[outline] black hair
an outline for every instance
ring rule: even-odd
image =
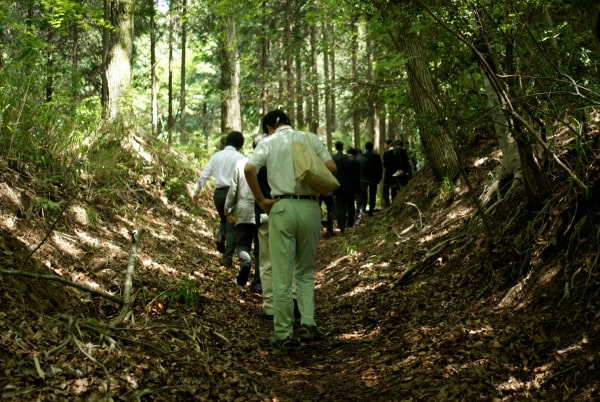
[[[374,145],[373,142],[370,141],[365,144],[365,149],[368,151],[372,151],[374,149]]]
[[[358,154],[358,150],[354,148],[350,147],[346,150],[347,154],[349,154],[353,156],[357,156]]]
[[[281,125],[291,125],[290,120],[286,113],[279,109],[274,110],[269,112],[263,117],[262,122],[262,127],[263,133],[268,134],[268,126],[274,129]]]
[[[244,142],[244,138],[242,133],[237,131],[232,131],[227,135],[225,145],[228,146],[232,146],[236,148],[237,149],[241,149],[243,146]]]
[[[342,151],[344,146],[343,142],[341,141],[336,141],[335,145],[335,149],[339,151]]]

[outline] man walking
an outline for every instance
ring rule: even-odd
[[[241,132],[232,131],[227,135],[224,149],[217,152],[210,158],[206,166],[197,180],[195,192],[192,198],[193,203],[197,203],[199,196],[201,190],[211,176],[215,177],[215,188],[213,196],[213,201],[216,209],[219,215],[220,220],[216,243],[217,250],[224,254],[222,260],[222,264],[227,267],[232,267],[235,248],[235,226],[227,221],[225,206],[225,202],[237,162],[245,156],[238,151],[243,147],[244,142],[244,138]]]
[[[314,268],[320,232],[321,218],[321,210],[317,202],[318,193],[306,185],[295,180],[291,145],[293,141],[303,141],[312,146],[317,154],[331,172],[335,173],[336,168],[330,154],[315,134],[294,130],[287,115],[282,110],[274,110],[263,116],[262,129],[270,135],[259,143],[245,166],[246,179],[255,198],[262,210],[269,214],[270,252],[272,267],[274,330],[274,336],[268,341],[272,347],[280,349],[291,349],[294,321],[294,310],[292,282],[295,277],[299,312],[301,317],[298,337],[299,341],[312,341],[320,338],[314,315]],[[268,179],[273,199],[267,199],[261,192],[256,173],[262,166],[267,166]]]
[[[369,141],[365,145],[365,153],[362,155],[367,159],[366,170],[366,176],[368,200],[367,204],[368,206],[368,215],[372,216],[376,205],[377,187],[382,178],[382,161],[380,155],[374,152],[374,143]]]

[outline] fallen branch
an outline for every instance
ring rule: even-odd
[[[142,231],[142,229],[138,229],[131,232],[132,244],[128,264],[123,293],[123,304],[119,315],[110,322],[109,327],[113,328],[119,325],[123,322],[129,311],[131,304],[131,294],[134,270],[137,253],[137,249]]]
[[[123,300],[115,295],[99,290],[90,287],[79,283],[68,280],[59,276],[38,274],[26,271],[14,270],[8,270],[0,269],[0,274],[11,275],[16,275],[30,277],[37,279],[41,279],[54,281],[66,285],[85,291],[94,295],[102,297],[112,301],[120,305],[123,304]]]
[[[24,267],[33,255],[46,241],[49,237],[52,232],[53,232],[54,228],[69,206],[73,200],[77,197],[78,193],[75,193],[65,204],[58,214],[57,218],[54,221],[45,236],[42,240],[27,256],[21,265],[21,267]]]
[[[395,288],[399,285],[401,281],[411,273],[418,267],[425,263],[428,260],[441,254],[450,243],[455,240],[461,237],[464,237],[464,235],[460,235],[443,241],[437,244],[433,247],[416,263],[412,265],[402,272],[402,274],[392,282],[391,287]]]

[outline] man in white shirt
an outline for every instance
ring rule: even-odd
[[[236,131],[232,131],[227,135],[224,149],[217,152],[210,158],[206,166],[197,180],[196,188],[192,200],[195,204],[199,198],[199,193],[210,177],[214,175],[215,183],[215,188],[213,196],[214,204],[220,218],[219,228],[216,242],[217,250],[223,254],[222,264],[227,267],[233,267],[233,257],[235,249],[235,226],[227,221],[225,207],[225,203],[227,195],[235,169],[236,163],[245,157],[238,151],[243,147],[244,139],[242,133]]]
[[[315,134],[302,132],[292,129],[288,116],[281,110],[275,110],[264,115],[262,123],[263,131],[270,135],[260,142],[248,160],[244,170],[247,182],[260,208],[269,214],[269,241],[272,270],[274,326],[274,337],[269,340],[270,345],[279,349],[288,349],[294,346],[292,340],[294,321],[293,282],[295,278],[297,298],[301,319],[301,324],[298,334],[299,341],[310,341],[320,339],[314,316],[314,270],[321,223],[321,210],[318,203],[318,193],[306,185],[295,180],[293,161],[291,151],[293,141],[306,139],[329,170],[335,173],[336,166],[329,152]],[[267,166],[267,175],[273,199],[267,199],[261,191],[256,172],[263,166]]]

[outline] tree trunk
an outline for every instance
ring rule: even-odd
[[[152,136],[158,136],[158,86],[156,68],[156,39],[157,35],[156,30],[156,13],[155,0],[149,0],[151,4],[150,25],[150,52],[151,64],[150,68],[151,80],[151,118]]]
[[[168,47],[168,116],[167,120],[168,132],[167,144],[171,145],[174,125],[174,119],[173,104],[174,100],[173,85],[173,66],[174,62],[173,58],[174,36],[174,6],[173,1],[171,1],[169,11],[169,24]]]
[[[110,122],[120,114],[119,103],[125,91],[129,88],[131,81],[131,65],[133,46],[133,17],[134,5],[133,0],[104,0],[104,18],[111,26],[103,29],[103,77],[102,104],[105,111],[105,115]]]
[[[219,17],[219,50],[221,73],[221,130],[224,135],[232,130],[241,131],[242,127],[241,120],[240,91],[240,61],[238,57],[236,39],[236,30],[233,15],[224,15]]]
[[[54,31],[53,29],[50,29],[48,33],[47,42],[48,46],[46,52],[46,75],[45,94],[45,98],[46,102],[51,102],[52,100],[54,89]]]
[[[317,37],[316,26],[312,25],[310,32],[311,63],[311,77],[310,82],[312,98],[311,120],[309,121],[310,127],[310,131],[318,135],[319,123],[319,107],[318,74]],[[327,148],[331,150],[330,146]]]
[[[351,40],[351,57],[352,79],[354,83],[359,83],[359,78],[358,55],[359,50],[358,39],[358,28],[355,20],[353,19],[350,24]],[[361,115],[356,105],[352,105],[352,121],[354,145],[356,147],[361,148],[361,132],[360,128],[361,122]],[[354,94],[354,98],[358,100],[359,94]]]
[[[331,102],[332,98],[331,93],[330,62],[329,55],[330,57],[329,42],[329,24],[326,22],[322,22],[323,60],[324,100],[325,102],[325,121],[327,148],[332,149],[332,135],[333,131],[332,122],[332,106]]]
[[[291,0],[286,0],[286,11],[285,16],[286,22],[284,26],[285,38],[285,45],[283,46],[284,64],[285,79],[284,80],[284,97],[283,99],[285,110],[289,117],[292,123],[292,126],[296,126],[297,123],[294,111],[295,110],[294,103],[295,99],[294,82],[294,53],[295,48],[293,39],[292,30],[294,27],[294,17],[293,19],[294,8]]]
[[[295,96],[295,102],[296,110],[295,114],[296,126],[299,129],[305,129],[306,125],[304,111],[304,98],[306,94],[304,90],[303,69],[302,57],[298,53],[295,57],[295,81],[296,85]]]
[[[187,0],[182,0],[181,36],[181,50],[180,85],[180,140],[181,144],[187,144],[189,140],[186,128],[186,57],[187,35]]]
[[[402,45],[408,60],[407,66],[408,72],[408,80],[424,152],[438,180],[455,179],[459,172],[459,166],[458,159],[450,138],[441,126],[436,121],[440,120],[437,93],[434,86],[422,45],[420,34],[416,33],[406,33],[403,38]]]

